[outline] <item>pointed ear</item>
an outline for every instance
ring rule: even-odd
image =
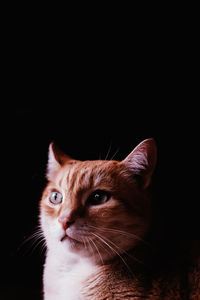
[[[71,160],[72,159],[68,156],[58,148],[58,146],[53,142],[51,142],[49,146],[48,159],[47,169],[46,176],[48,180],[51,180],[61,167],[63,165],[69,160]]]
[[[126,171],[129,175],[133,176],[135,175],[140,178],[140,182],[141,184],[143,189],[147,188],[150,184],[152,175],[155,168],[157,157],[157,149],[155,141],[153,138],[150,138],[145,140],[138,145],[122,162],[125,165]]]

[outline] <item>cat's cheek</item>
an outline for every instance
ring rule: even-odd
[[[63,235],[63,230],[57,218],[53,218],[46,216],[42,215],[44,216],[41,216],[41,223],[47,243],[47,247],[49,248],[56,247],[60,244],[60,241]]]
[[[120,202],[114,199],[111,199],[110,201],[102,205],[96,206],[91,206],[88,212],[88,217],[92,223],[96,224],[98,226],[109,224],[111,222],[112,224],[112,220],[119,220],[119,219],[124,213],[124,206],[119,203]]]
[[[58,218],[58,216],[59,216],[62,209],[62,205],[55,205],[49,202],[48,198],[45,198],[41,203],[41,208],[42,214],[44,214],[48,217],[54,219],[54,218]]]

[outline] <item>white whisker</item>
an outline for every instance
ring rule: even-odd
[[[45,242],[45,241],[44,237],[43,239],[37,240],[33,245],[35,246],[32,248],[31,255],[32,255],[36,248],[41,244],[42,244],[42,249],[44,246],[45,245],[46,246],[44,242]]]
[[[112,141],[111,141],[108,151],[106,155],[105,159],[106,161],[110,153],[112,145]]]
[[[86,236],[83,240],[81,237],[82,242],[84,243],[84,247],[87,252],[87,240]]]
[[[97,240],[96,242],[98,243],[99,241],[99,244],[102,249],[108,253],[108,254],[110,258],[111,254],[107,248],[103,246],[104,245],[100,242],[102,241]]]
[[[119,151],[120,148],[118,148],[110,159],[110,160],[114,160],[113,159]]]
[[[105,244],[114,252],[118,255],[125,265],[129,271],[133,276],[135,276],[132,272],[132,271],[129,267],[125,260],[124,259],[119,253],[119,252],[106,242],[105,239],[100,236],[96,234],[91,232],[91,234],[95,236]]]
[[[104,263],[101,253],[100,253],[98,248],[94,241],[91,239],[89,240],[92,242],[96,249],[99,255],[101,261],[104,266]]]
[[[90,237],[86,238],[88,242],[88,244],[90,247],[93,253],[93,256],[95,256],[94,250],[90,242],[92,240],[89,238]]]
[[[116,229],[108,228],[100,228],[90,225],[88,226],[99,231],[109,232],[118,233],[126,236],[130,238],[136,239],[140,241],[148,246],[150,246],[150,244],[138,236],[132,233],[131,233],[124,231]]]
[[[27,249],[24,253],[25,254],[31,253],[32,254],[38,246],[42,244],[41,250],[41,254],[43,253],[46,247],[46,242],[43,234],[39,226],[38,229],[21,243],[17,250],[18,251],[22,251],[20,250],[28,244],[29,247]]]
[[[143,264],[143,262],[139,260],[125,251],[123,248],[121,248],[110,240],[105,237],[103,238],[106,240],[119,250],[121,252],[124,254],[128,255],[127,256],[141,264]]]

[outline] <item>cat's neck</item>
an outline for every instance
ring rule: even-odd
[[[76,253],[65,251],[60,251],[60,248],[58,252],[50,250],[48,250],[47,255],[47,259],[49,265],[49,262],[53,266],[63,272],[69,272],[78,265],[82,264],[94,266],[93,262],[88,258],[83,256],[83,257]]]
[[[67,255],[57,255],[55,258],[55,252],[51,251],[48,251],[45,265],[44,280],[44,299],[52,300],[55,299],[63,300],[64,299],[78,300],[79,298],[81,286],[82,282],[88,277],[95,271],[95,267],[88,258],[80,257],[78,255],[71,253],[67,253]]]

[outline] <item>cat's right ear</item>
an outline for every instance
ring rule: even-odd
[[[59,149],[57,145],[53,142],[51,142],[49,146],[48,159],[46,176],[49,181],[50,181],[63,165],[69,160],[71,160],[71,158]]]

